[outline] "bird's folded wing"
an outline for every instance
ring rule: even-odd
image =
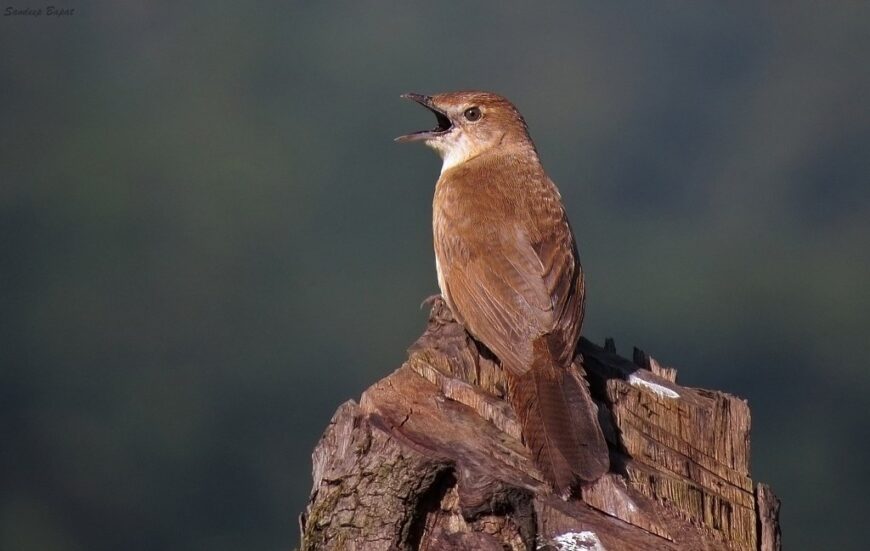
[[[566,328],[579,328],[579,321],[569,307],[573,302],[572,295],[583,290],[572,288],[579,275],[569,232],[565,243],[559,243],[550,236],[540,244],[533,243],[527,232],[517,228],[513,235],[504,235],[496,242],[485,248],[483,254],[468,258],[466,263],[450,262],[444,275],[450,300],[460,314],[468,330],[479,340],[486,344],[507,368],[520,375],[532,366],[532,342],[541,336],[552,335],[554,348],[570,348],[572,352],[576,335],[563,335]],[[565,353],[559,349],[557,356]]]

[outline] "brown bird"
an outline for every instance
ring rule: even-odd
[[[463,91],[428,96],[410,93],[401,96],[416,101],[435,114],[437,127],[403,136],[396,141],[422,141],[443,157],[441,174],[436,185],[433,209],[434,242],[438,280],[441,293],[459,323],[498,358],[508,380],[508,396],[522,425],[523,437],[541,471],[562,495],[568,495],[578,483],[594,481],[609,469],[608,449],[597,419],[597,410],[581,375],[570,370],[584,314],[584,280],[574,239],[559,192],[544,171],[522,115],[509,101],[499,95],[478,91]]]

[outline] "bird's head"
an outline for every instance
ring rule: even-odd
[[[436,117],[437,125],[430,130],[419,131],[396,138],[399,142],[421,141],[438,152],[444,161],[442,172],[459,165],[482,154],[518,146],[534,152],[534,147],[528,135],[526,123],[517,109],[506,99],[496,94],[478,91],[462,91],[438,94],[430,96],[413,93],[402,94],[402,98],[413,100],[430,110]]]

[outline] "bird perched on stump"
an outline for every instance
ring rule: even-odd
[[[581,483],[594,481],[609,469],[608,449],[597,419],[597,409],[580,374],[571,368],[584,314],[584,280],[574,238],[558,189],[544,171],[522,115],[508,100],[496,94],[477,91],[462,91],[429,96],[411,93],[402,96],[426,107],[437,117],[437,127],[399,137],[400,142],[421,141],[438,152],[444,161],[436,186],[433,207],[434,246],[439,287],[456,320],[498,358],[508,381],[508,397],[521,423],[523,438],[539,468],[557,491],[566,496]]]

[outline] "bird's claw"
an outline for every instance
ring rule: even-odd
[[[432,307],[437,301],[442,299],[441,293],[437,294],[434,294],[426,298],[422,301],[420,305],[420,309],[423,309],[425,307]]]

